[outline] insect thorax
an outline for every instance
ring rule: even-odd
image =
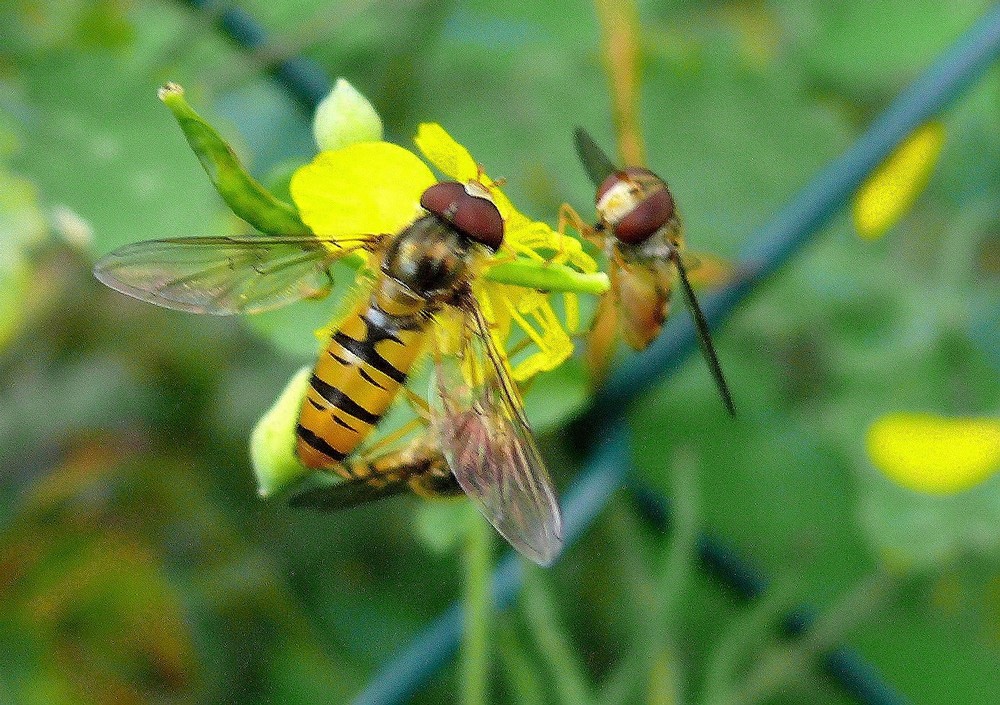
[[[434,303],[448,298],[452,291],[465,280],[468,270],[468,257],[471,245],[467,237],[436,215],[427,215],[419,219],[405,229],[393,240],[383,258],[381,271],[428,303]]]

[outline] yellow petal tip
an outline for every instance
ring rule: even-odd
[[[948,418],[930,414],[896,413],[879,418],[870,428],[867,437],[867,452],[873,464],[890,479],[907,488],[929,494],[952,494],[972,488],[984,481],[1000,469],[1000,420],[984,418]]]

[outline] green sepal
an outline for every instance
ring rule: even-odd
[[[264,499],[280,493],[294,485],[313,472],[299,461],[296,450],[296,431],[301,405],[307,391],[312,367],[308,366],[300,369],[290,380],[274,404],[260,419],[253,430],[250,441],[250,455],[257,481],[259,495]]]
[[[183,87],[173,83],[169,83],[158,91],[158,96],[172,112],[186,138],[218,192],[235,214],[263,233],[278,235],[305,234],[310,232],[300,219],[294,207],[280,200],[268,191],[246,171],[234,151],[218,132],[194,111],[184,98]]]

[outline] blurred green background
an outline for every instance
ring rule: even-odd
[[[408,497],[325,517],[258,500],[246,450],[251,427],[316,345],[310,329],[329,314],[329,304],[307,302],[257,322],[201,318],[143,305],[101,287],[89,274],[94,258],[127,241],[230,231],[234,224],[154,91],[168,79],[184,84],[191,104],[219,127],[258,177],[273,180],[314,155],[307,112],[264,73],[266,58],[302,53],[367,94],[385,119],[387,138],[408,146],[419,121],[439,121],[498,177],[525,212],[551,222],[563,200],[589,214],[592,190],[572,151],[571,129],[583,124],[607,147],[614,144],[596,12],[587,2],[344,2],[246,0],[213,8],[244,7],[272,34],[267,55],[250,54],[224,39],[209,12],[166,0],[16,0],[0,5],[0,652],[0,701],[15,703],[347,702],[388,656],[463,591],[461,562],[449,534],[455,513]],[[928,189],[902,223],[878,242],[861,241],[844,213],[722,330],[715,339],[741,413],[736,423],[726,417],[700,360],[653,388],[629,414],[636,466],[653,486],[688,493],[699,525],[732,542],[774,577],[776,597],[751,612],[705,573],[680,571],[665,650],[628,702],[707,702],[714,682],[740,683],[776,645],[770,624],[783,606],[804,602],[844,622],[844,597],[889,565],[902,586],[838,631],[915,703],[996,703],[1000,696],[1000,477],[960,495],[930,499],[896,487],[873,470],[864,452],[865,430],[882,413],[898,410],[969,416],[996,415],[1000,396],[1000,74],[995,68],[942,117],[948,140]],[[641,2],[641,116],[651,166],[667,178],[685,217],[691,249],[733,258],[745,238],[867,125],[906,84],[990,5],[986,0],[796,0],[705,2]],[[649,610],[650,572],[667,539],[638,525],[632,505],[622,497],[548,572],[531,572],[534,599],[493,621],[492,702],[560,702],[555,683],[580,673],[594,692],[635,650],[635,632]],[[579,467],[559,436],[560,412],[580,399],[534,393],[527,400],[556,484],[563,489]],[[827,678],[808,671],[765,693],[764,702],[849,703]],[[450,666],[414,702],[453,702],[457,676]],[[583,389],[580,370],[566,368],[548,388]],[[675,448],[683,448],[686,481],[675,480]]]

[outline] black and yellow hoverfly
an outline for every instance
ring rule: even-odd
[[[348,481],[313,491],[298,504],[335,508],[408,487],[424,495],[451,494],[457,484],[515,549],[540,564],[550,563],[561,549],[561,517],[551,482],[533,439],[518,389],[471,290],[477,258],[492,256],[503,243],[504,222],[487,188],[477,181],[437,183],[424,191],[419,202],[426,213],[395,235],[363,235],[350,240],[303,236],[192,237],[133,243],[111,253],[94,265],[95,276],[108,286],[146,302],[182,311],[222,315],[260,312],[330,291],[332,264],[352,251],[366,250],[374,273],[367,294],[336,330],[317,360],[297,423],[297,454],[306,467],[332,469]],[[395,454],[390,453],[370,461],[352,456],[398,395],[411,368],[430,338],[434,319],[447,308],[462,316],[462,343],[456,355],[435,354],[429,434]]]

